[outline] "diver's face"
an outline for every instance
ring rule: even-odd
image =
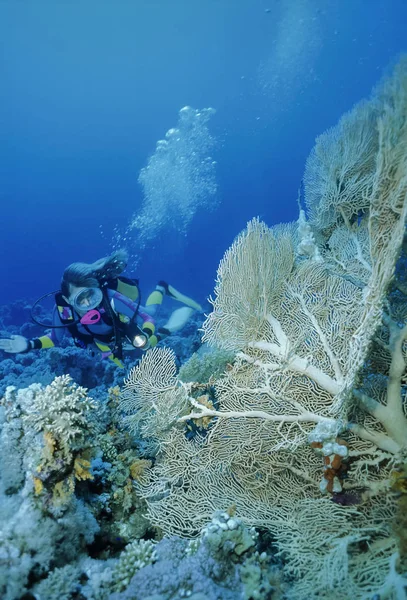
[[[65,298],[70,305],[74,308],[77,313],[81,316],[85,315],[88,311],[96,308],[101,302],[103,297],[102,292],[99,288],[91,287],[93,288],[79,287],[70,284],[70,293],[68,298]]]

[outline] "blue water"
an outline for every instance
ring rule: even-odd
[[[0,4],[0,200],[2,212],[0,222],[0,305],[57,289],[63,268],[73,261],[91,262],[109,253],[120,241],[138,256],[128,272],[139,276],[146,291],[159,279],[164,279],[201,301],[212,292],[218,263],[227,247],[252,216],[259,216],[269,224],[296,219],[298,211],[296,199],[306,160],[316,136],[335,123],[343,113],[368,94],[385,70],[406,47],[407,5],[404,0],[164,0],[61,2],[3,0]],[[139,244],[140,231],[127,229],[142,208],[144,192],[137,178],[167,131],[177,125],[179,111],[185,104],[197,109],[212,107],[217,110],[206,125],[214,143],[211,151],[217,188],[216,195],[198,199],[192,219],[183,229],[180,215],[172,215],[146,245]]]

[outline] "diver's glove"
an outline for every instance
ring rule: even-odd
[[[32,349],[30,341],[23,336],[19,335],[13,335],[9,338],[0,339],[0,350],[9,353],[23,353],[27,352]]]

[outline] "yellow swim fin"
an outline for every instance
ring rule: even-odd
[[[181,293],[172,286],[166,283],[167,282],[160,281],[158,285],[164,288],[167,295],[182,303],[191,308],[198,311],[202,311],[202,307],[196,302],[192,299],[185,295]]]

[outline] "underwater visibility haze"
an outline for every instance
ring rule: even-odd
[[[407,597],[407,84],[406,4],[401,0],[225,0],[22,2],[0,2],[1,77],[0,124],[0,504],[0,599],[9,600],[401,600]]]

